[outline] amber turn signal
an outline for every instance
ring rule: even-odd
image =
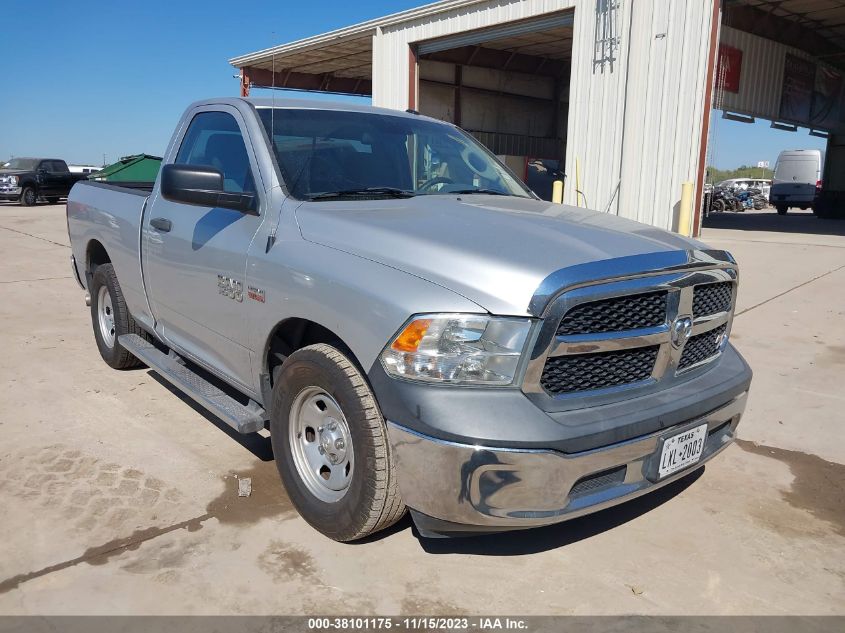
[[[422,339],[425,335],[432,322],[432,319],[418,319],[411,322],[396,338],[390,347],[394,350],[401,352],[416,352]]]

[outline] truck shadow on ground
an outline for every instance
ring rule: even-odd
[[[763,231],[780,233],[845,236],[845,220],[829,219],[820,219],[808,211],[791,210],[784,216],[778,215],[774,209],[769,212],[724,213],[712,214],[702,222],[705,229],[710,228],[749,231]]]
[[[264,437],[258,433],[243,434],[239,433],[172,385],[152,370],[148,370],[147,374],[174,396],[180,399],[198,414],[216,427],[230,438],[242,446],[262,462],[269,462],[274,460],[270,437]]]
[[[409,513],[394,525],[371,536],[348,544],[352,546],[370,544],[410,529],[417,538],[423,550],[430,554],[468,554],[488,556],[515,556],[538,553],[562,547],[593,537],[631,521],[669,501],[695,483],[706,468],[701,468],[687,476],[649,494],[596,513],[549,526],[494,534],[436,539],[421,537],[414,526]],[[172,394],[187,404],[198,414],[246,449],[262,462],[272,462],[274,458],[270,439],[254,433],[243,436],[150,370],[149,375]],[[279,492],[283,494],[281,481],[278,481]],[[230,497],[235,493],[230,491],[224,494]],[[276,483],[274,471],[273,478],[273,489]]]
[[[696,482],[703,474],[705,466],[689,475],[651,493],[605,510],[550,526],[495,534],[441,539],[420,538],[415,529],[415,533],[424,551],[430,554],[465,554],[489,556],[515,556],[539,553],[566,546],[593,537],[631,521],[671,500]],[[410,522],[410,518],[406,516],[401,523]]]

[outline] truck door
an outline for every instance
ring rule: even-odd
[[[143,220],[143,266],[146,286],[157,329],[164,339],[190,358],[217,370],[241,386],[254,392],[248,347],[246,267],[248,249],[265,216],[264,188],[258,185],[257,161],[241,116],[236,109],[221,105],[198,107],[183,134],[173,163],[215,167],[223,173],[225,191],[257,193],[259,216],[228,209],[203,207],[165,200],[157,189]]]
[[[44,196],[51,196],[56,192],[57,186],[57,181],[60,177],[55,168],[55,161],[49,160],[44,160],[39,164],[37,172],[39,195]]]

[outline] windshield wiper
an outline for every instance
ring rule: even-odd
[[[512,195],[498,190],[481,188],[475,188],[473,189],[451,190],[442,192],[440,193],[449,194],[484,194],[504,196],[508,196]]]
[[[350,189],[331,192],[326,192],[313,195],[308,198],[310,200],[320,200],[359,196],[365,196],[382,195],[395,198],[410,198],[416,195],[411,191],[390,187],[371,187],[367,188]]]

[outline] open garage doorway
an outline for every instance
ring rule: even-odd
[[[419,43],[415,47],[418,92],[417,109],[423,114],[454,123],[469,132],[498,156],[543,199],[551,200],[554,179],[562,179],[565,154],[571,66],[574,11],[564,11],[529,20],[514,22]]]

